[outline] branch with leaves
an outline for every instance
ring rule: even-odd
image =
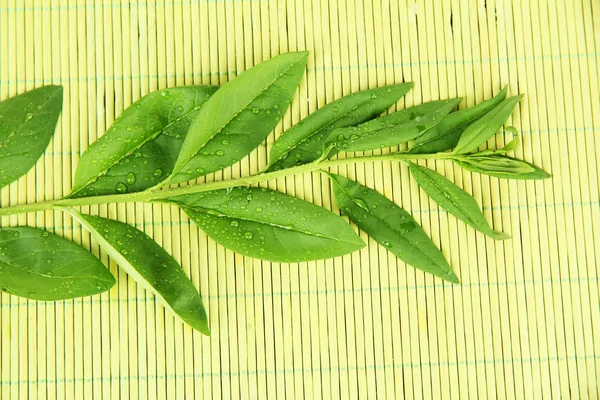
[[[353,93],[326,105],[285,131],[274,143],[264,172],[240,178],[173,187],[234,165],[260,145],[279,122],[305,72],[307,52],[282,54],[252,68],[222,86],[190,86],[165,89],[148,94],[127,108],[108,130],[82,154],[71,193],[62,199],[0,208],[0,216],[49,210],[66,211],[89,231],[111,258],[141,285],[153,292],[166,307],[199,332],[209,334],[209,323],[200,295],[174,258],[143,232],[123,222],[81,213],[75,207],[99,204],[130,202],[154,202],[176,204],[211,238],[226,248],[246,256],[277,262],[302,262],[341,256],[363,248],[365,244],[343,217],[311,203],[255,184],[300,173],[317,172],[328,175],[339,208],[355,225],[408,264],[455,284],[460,282],[443,255],[408,212],[374,190],[329,171],[334,166],[383,160],[405,162],[418,185],[446,211],[492,239],[506,239],[510,236],[491,228],[473,197],[435,171],[417,164],[418,159],[450,160],[471,171],[507,179],[543,179],[551,176],[530,163],[506,156],[520,143],[515,128],[504,128],[516,136],[508,145],[496,150],[479,149],[500,130],[522,96],[506,97],[506,87],[496,96],[473,107],[455,111],[461,99],[433,101],[381,116],[413,87],[410,82]],[[116,280],[106,267],[85,249],[50,232],[30,227],[0,228],[0,287],[3,292],[36,300],[51,301],[98,294],[111,288]],[[31,169],[46,148],[54,132],[62,106],[62,87],[46,86],[0,102],[0,187],[11,183]],[[380,155],[359,155],[348,158],[334,157],[339,153],[383,149],[410,142],[409,150]]]

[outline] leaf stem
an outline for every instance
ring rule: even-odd
[[[226,180],[158,190],[154,188],[141,192],[98,196],[78,198],[71,198],[52,200],[28,204],[0,208],[0,217],[4,216],[57,209],[61,207],[75,207],[113,203],[136,202],[150,202],[176,196],[254,184],[297,174],[317,171],[326,168],[355,163],[381,161],[396,161],[422,159],[436,159],[441,160],[453,158],[452,153],[417,154],[399,152],[383,155],[375,155],[320,161],[267,173],[259,173],[255,175]]]

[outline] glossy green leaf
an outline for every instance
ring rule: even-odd
[[[298,262],[330,258],[347,254],[366,246],[343,218],[319,206],[274,190],[252,187],[222,190],[179,196],[168,200],[173,203],[178,204],[190,218],[210,237],[225,247],[246,256],[277,262]]]
[[[141,231],[127,224],[114,220],[83,214],[71,209],[64,209],[89,230],[101,246],[116,263],[142,287],[151,291],[164,306],[179,317],[193,328],[206,335],[210,335],[208,319],[199,293],[175,259],[147,235]]]
[[[431,154],[452,149],[456,146],[462,134],[471,124],[505,99],[508,87],[505,88],[493,98],[480,103],[472,107],[456,111],[445,117],[438,125],[427,131],[416,139],[410,148],[409,153],[418,154]]]
[[[111,288],[116,282],[114,277],[104,265],[86,249],[54,234],[39,229],[28,227],[14,227],[12,228],[0,228],[0,289],[4,292],[31,299],[47,301],[61,300],[93,295],[103,292]]]
[[[16,180],[32,168],[45,151],[54,133],[62,107],[63,88],[59,86],[45,86],[7,99],[0,103],[0,188],[5,186]]]
[[[200,109],[208,99],[219,88],[214,86],[186,86],[156,91],[144,96],[125,110],[108,131],[89,147],[83,154],[75,174],[75,180],[72,192],[68,197],[80,197],[142,191],[165,179],[172,171],[190,125],[195,119]]]
[[[403,261],[417,268],[453,283],[459,283],[459,279],[454,273],[441,252],[411,216],[404,210],[381,194],[356,182],[335,174],[329,174],[333,182],[333,191],[337,202],[341,210],[361,229]]]
[[[456,185],[437,172],[425,167],[409,162],[410,172],[421,188],[437,203],[448,212],[477,230],[496,240],[510,239],[510,235],[493,230],[488,223],[474,198]]]
[[[456,162],[462,167],[471,171],[504,179],[531,180],[538,180],[550,178],[551,175],[538,167],[525,161],[516,159],[510,157],[497,155],[491,156],[476,156],[462,157]]]
[[[523,95],[519,95],[503,100],[496,106],[489,111],[482,117],[468,127],[462,134],[456,146],[453,151],[453,154],[465,154],[477,151],[479,147],[496,134],[501,127],[512,113],[518,102],[522,99]]]
[[[191,126],[174,168],[174,174],[163,184],[189,181],[203,175],[220,170],[240,160],[258,146],[279,122],[289,105],[294,93],[304,74],[308,53],[304,52],[283,54],[265,61],[246,71],[221,87],[204,106]]]
[[[394,146],[404,143],[416,138],[442,121],[446,115],[457,106],[461,99],[450,99],[452,100],[433,101],[392,113],[356,126],[335,129],[325,141],[325,147],[330,143],[335,143],[337,149],[344,151],[363,151]]]
[[[316,160],[322,156],[324,141],[335,129],[359,124],[380,115],[394,104],[412,88],[412,83],[399,84],[357,92],[341,98],[322,107],[286,131],[274,143],[269,156],[269,171],[288,168],[297,165],[305,164]]]

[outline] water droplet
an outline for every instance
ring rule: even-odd
[[[337,136],[337,140],[340,141],[342,141],[346,139],[344,135],[341,134]]]
[[[130,184],[134,184],[136,180],[136,178],[135,174],[131,173],[128,173],[126,176],[126,183],[132,185]]]
[[[279,107],[279,105],[278,104],[274,104],[273,107],[274,109],[278,109]]]
[[[197,168],[196,171],[198,174],[204,174],[205,170],[202,168]]]
[[[252,113],[254,114],[258,114],[260,111],[260,109],[256,107],[252,108]]]
[[[44,231],[42,234],[43,237],[48,237],[49,236],[49,232]]]
[[[338,112],[339,108],[336,106],[335,106],[332,108],[333,112]]]
[[[377,94],[373,93],[371,96],[371,98],[377,98],[378,97]]]
[[[45,261],[49,264],[53,262],[53,260],[52,259],[48,259]]]
[[[13,236],[17,237],[20,236],[19,232],[17,231],[16,230],[13,234]]]
[[[31,120],[34,116],[34,114],[32,113],[27,113],[25,117],[25,121]]]
[[[132,131],[132,127],[131,126],[127,126],[126,129],[126,131],[131,132]]]
[[[128,250],[124,249],[122,249],[121,252],[121,254],[125,255],[129,254]]]
[[[350,140],[351,139],[355,140],[359,138],[359,135],[354,134],[350,136]]]
[[[228,145],[229,143],[229,141],[227,140],[222,140],[221,144],[222,143],[224,145]]]
[[[159,177],[162,176],[163,172],[160,168],[158,169],[157,169],[153,172],[153,176],[155,177]]]
[[[224,155],[224,152],[222,150],[219,150],[214,153],[218,156],[220,156]]]
[[[121,182],[116,185],[116,189],[117,193],[126,193],[127,191],[127,186],[123,183]]]
[[[353,202],[355,203],[361,208],[367,211],[369,211],[369,208],[367,204],[364,200],[357,198],[353,198]]]
[[[161,95],[164,99],[168,99],[171,98],[171,95],[169,91],[163,91],[162,93],[161,91]]]
[[[233,227],[237,227],[239,226],[239,222],[237,221],[231,221],[230,226]]]
[[[260,207],[257,207],[256,210],[256,212],[261,212],[264,210]]]
[[[106,285],[105,285],[101,282],[99,282],[101,281],[97,282],[96,287],[98,290],[106,290]]]
[[[138,158],[142,157],[142,153],[140,152],[136,152],[135,154],[134,152],[134,157],[137,158]]]
[[[254,236],[252,232],[245,232],[244,235],[245,238],[249,240],[253,238],[253,236]]]
[[[264,112],[268,115],[272,114],[271,113],[271,110],[268,110],[268,109]]]
[[[45,275],[50,277],[54,276],[54,273],[51,271],[49,271],[45,273]]]
[[[391,243],[388,241],[383,241],[382,244],[387,247],[389,248],[392,247]]]

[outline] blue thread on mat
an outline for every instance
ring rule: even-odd
[[[85,383],[100,382],[127,381],[138,381],[199,378],[214,377],[249,376],[265,375],[296,374],[302,373],[309,374],[318,373],[362,371],[398,369],[451,367],[484,365],[544,363],[577,361],[600,360],[600,355],[584,355],[560,357],[556,356],[548,357],[534,357],[509,359],[437,361],[395,364],[339,367],[321,367],[288,369],[232,371],[179,374],[152,375],[123,376],[88,378],[66,378],[27,380],[22,379],[13,381],[9,380],[0,381],[0,385],[4,386],[23,385],[50,384]]]
[[[406,285],[394,287],[327,290],[280,292],[266,293],[249,293],[214,295],[203,295],[203,299],[214,300],[232,300],[261,298],[334,295],[352,295],[370,293],[395,293],[403,291],[412,291],[432,289],[447,289],[454,290],[454,286],[447,284],[426,284],[422,285]],[[506,287],[518,287],[548,285],[579,284],[600,283],[600,277],[582,277],[580,278],[572,278],[517,281],[499,282],[484,282],[462,283],[459,290],[473,288],[486,289]],[[156,303],[154,296],[145,298],[105,299],[79,299],[58,301],[56,305],[71,306],[121,304],[136,303]],[[47,303],[26,300],[14,297],[19,303],[0,304],[0,308],[19,308],[23,307],[34,308],[41,308],[48,307]],[[51,308],[55,303],[50,303]]]

